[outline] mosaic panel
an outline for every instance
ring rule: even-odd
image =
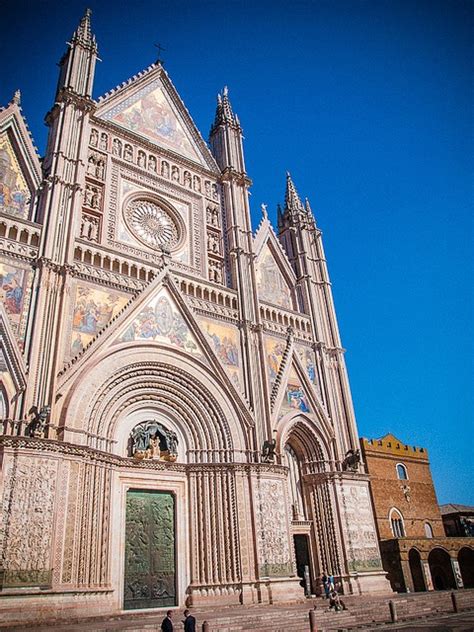
[[[298,410],[302,412],[310,412],[309,402],[294,367],[291,367],[291,370],[285,390],[284,396],[279,413],[279,419],[286,414]]]
[[[130,323],[126,326],[119,336],[117,342],[148,341],[164,342],[197,356],[203,356],[196,340],[182,316],[177,310],[166,289],[161,289]]]
[[[320,399],[322,398],[321,386],[318,377],[315,354],[312,349],[301,345],[298,345],[296,348],[298,355],[311,383],[315,386],[316,391]]]
[[[76,288],[76,292],[73,312],[72,333],[70,348],[70,352],[71,356],[75,356],[82,352],[87,345],[110,321],[126,304],[129,300],[129,296],[110,291],[106,291],[89,285],[79,284]]]
[[[30,192],[24,177],[10,141],[6,132],[0,135],[0,211],[19,217],[26,218],[28,215],[29,204],[31,197]]]
[[[267,374],[270,385],[273,386],[274,383],[280,369],[285,349],[285,342],[274,338],[266,337],[264,342],[267,361]]]
[[[239,340],[239,334],[237,329],[231,325],[204,319],[200,319],[199,322],[212,348],[219,359],[222,363],[233,384],[235,385],[237,389],[241,390]]]
[[[258,291],[260,299],[287,309],[293,309],[292,301],[291,290],[275,260],[270,248],[266,245],[260,257],[256,267],[256,278]]]
[[[195,160],[199,160],[199,156],[190,141],[181,122],[167,98],[159,81],[151,83],[121,102],[101,116],[107,120],[112,120],[125,128],[143,136],[155,143]]]
[[[25,333],[26,315],[28,309],[30,297],[31,275],[31,271],[6,263],[0,262],[0,300],[3,304],[5,309],[8,314],[12,328],[20,341],[23,341]]]

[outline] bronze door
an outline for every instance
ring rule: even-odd
[[[124,609],[153,608],[171,606],[176,606],[175,555],[175,506],[174,496],[168,492],[136,490],[128,490],[126,501],[125,564]]]

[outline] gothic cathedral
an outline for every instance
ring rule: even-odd
[[[62,57],[55,103],[46,118],[50,137],[41,163],[23,117],[18,93],[0,113],[0,446],[2,513],[0,544],[0,612],[29,620],[52,608],[73,615],[176,606],[266,603],[303,597],[301,578],[307,566],[311,593],[319,590],[318,575],[332,572],[346,593],[381,592],[388,586],[381,566],[367,476],[358,455],[358,437],[321,237],[308,202],[302,203],[288,174],[285,200],[275,232],[265,211],[256,232],[252,232],[241,127],[225,89],[218,98],[215,118],[206,145],[160,61],[95,101],[92,96],[97,49],[87,10]]]

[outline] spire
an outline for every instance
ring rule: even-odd
[[[14,93],[11,103],[15,104],[19,106],[21,105],[21,93],[20,89],[17,89]]]
[[[287,177],[285,199],[285,211],[296,212],[300,212],[305,210],[296,190],[295,186],[292,180],[289,172],[287,172]]]
[[[229,124],[239,126],[239,121],[236,115],[234,115],[228,95],[228,89],[226,85],[222,92],[217,95],[217,105],[215,119],[211,131],[211,135],[215,128],[222,124]]]
[[[90,20],[92,12],[91,9],[87,8],[77,28],[72,37],[71,44],[75,44],[79,43],[85,46],[88,46],[96,49],[96,43],[95,36],[92,35],[91,28],[91,22]]]

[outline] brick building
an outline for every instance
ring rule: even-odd
[[[474,539],[465,537],[447,537],[431,474],[427,450],[405,444],[390,433],[380,439],[370,440],[364,438],[360,440],[362,454],[370,479],[370,485],[384,568],[387,572],[393,589],[399,592],[470,587],[474,586]]]

